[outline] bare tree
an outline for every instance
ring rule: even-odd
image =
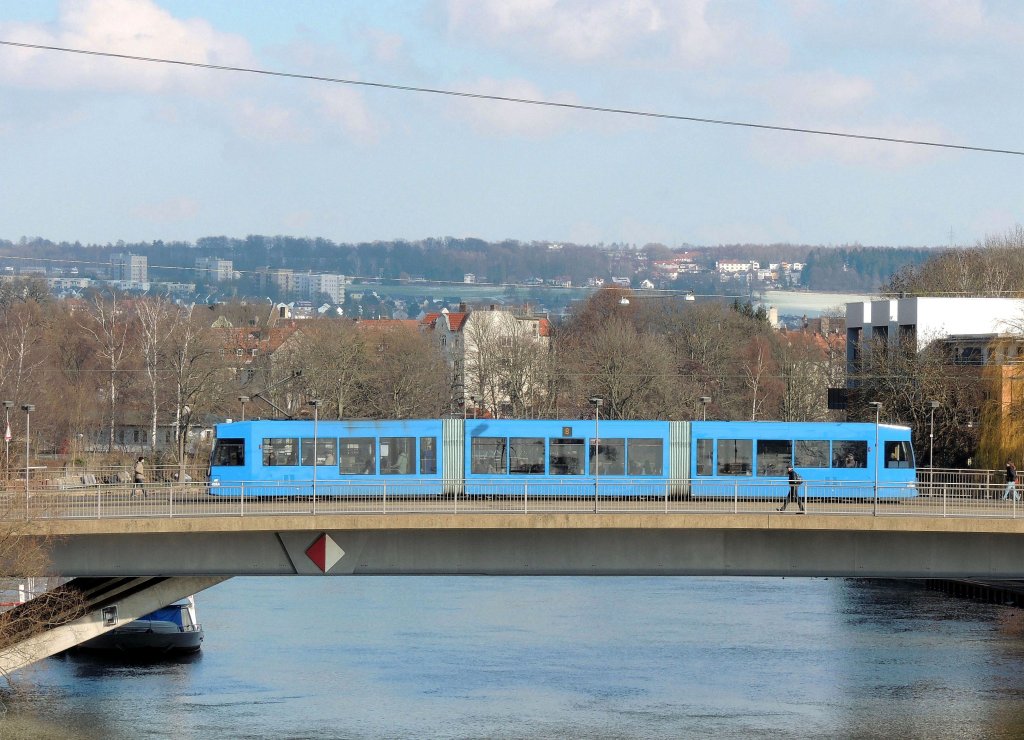
[[[136,311],[139,327],[139,351],[141,355],[147,384],[149,406],[150,450],[156,452],[161,391],[166,379],[166,365],[164,361],[164,353],[168,342],[185,316],[179,307],[167,300],[157,298],[141,301],[136,304]]]
[[[119,376],[119,372],[130,354],[130,345],[128,341],[130,326],[129,316],[122,301],[116,295],[107,297],[97,293],[89,304],[80,326],[93,340],[96,356],[101,360],[106,378],[106,395],[108,414],[108,453],[114,450],[118,395],[124,382]]]
[[[769,342],[765,337],[758,336],[752,338],[744,351],[741,365],[745,383],[749,392],[748,400],[751,420],[758,419],[778,391],[779,381]]]
[[[679,415],[678,399],[675,393],[675,369],[671,353],[656,336],[639,333],[632,325],[621,319],[612,318],[582,341],[573,344],[565,360],[572,378],[572,396],[568,403],[580,414],[588,408],[587,399],[594,396],[604,398],[602,413],[613,419],[672,418]]]
[[[781,385],[779,411],[780,419],[788,421],[826,421],[829,414],[826,403],[829,387],[842,387],[845,377],[845,356],[842,368],[839,367],[840,345],[836,335],[827,336],[813,335],[801,332],[788,332],[779,336],[774,345],[774,354]]]
[[[930,400],[941,404],[935,416],[935,462],[939,466],[964,467],[976,452],[982,420],[978,411],[984,407],[984,385],[980,380],[982,367],[954,366],[952,357],[943,343],[937,341],[925,342],[925,349],[918,350],[913,339],[891,344],[882,338],[868,342],[861,352],[859,366],[853,375],[854,385],[850,395],[850,418],[873,421],[873,413],[868,403],[875,400],[882,403],[883,421],[911,426],[919,461],[927,458],[931,416]]]
[[[496,416],[500,415],[502,397],[499,389],[500,359],[499,343],[500,339],[500,328],[496,324],[493,312],[473,311],[466,320],[463,330],[463,382],[466,396],[474,396],[479,406],[488,409]]]
[[[362,331],[357,329],[351,321],[341,319],[317,321],[302,329],[293,347],[287,351],[288,357],[282,357],[280,366],[302,371],[302,381],[308,397],[320,398],[324,404],[322,413],[326,418],[332,416],[342,419],[360,407],[364,390],[368,381],[367,350],[365,338]]]
[[[172,389],[177,461],[179,470],[183,474],[187,455],[187,445],[191,430],[196,420],[223,411],[229,383],[229,376],[224,365],[222,349],[215,336],[195,315],[195,311],[190,309],[183,320],[177,323],[167,342],[166,349],[169,375]]]
[[[1024,227],[1017,225],[1003,234],[990,235],[973,247],[945,250],[915,269],[907,268],[897,273],[882,289],[883,295],[942,295],[995,296],[1020,293],[1019,277],[1024,271]]]
[[[372,418],[427,418],[440,416],[448,404],[446,368],[443,358],[432,343],[415,329],[399,327],[379,332],[367,337],[369,371],[362,415]]]
[[[536,413],[539,396],[544,392],[546,384],[548,345],[538,333],[540,323],[534,319],[513,317],[498,340],[497,355],[497,390],[509,416],[513,418],[522,418]]]
[[[466,322],[463,330],[465,366],[464,373],[466,394],[473,396],[494,415],[526,416],[544,391],[548,338],[540,335],[541,321],[534,317],[517,315],[509,311],[473,311]]]
[[[38,378],[37,374],[44,364],[46,358],[43,349],[45,338],[40,307],[34,303],[18,303],[8,307],[0,317],[0,384],[15,401],[23,399],[26,385]]]

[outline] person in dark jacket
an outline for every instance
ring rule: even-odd
[[[799,488],[803,480],[795,470],[791,464],[787,469],[789,484],[789,493],[782,507],[779,508],[778,511],[785,511],[790,502],[795,502],[799,507],[800,512],[805,513],[805,508],[803,503],[799,497]]]
[[[1016,492],[1015,485],[1017,474],[1017,470],[1013,462],[1008,460],[1006,464],[1006,479],[1003,500],[1007,500],[1012,493],[1015,501],[1020,501],[1020,495]]]

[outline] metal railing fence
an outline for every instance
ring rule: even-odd
[[[1001,483],[967,482],[918,483],[916,488],[863,481],[851,482],[804,482],[797,498],[787,501],[790,486],[785,482],[677,480],[651,482],[640,480],[554,482],[544,479],[465,484],[456,492],[444,492],[439,480],[352,482],[319,482],[305,481],[285,483],[243,482],[211,486],[204,482],[174,482],[148,483],[140,489],[130,483],[99,484],[73,489],[31,487],[0,492],[0,516],[31,519],[200,517],[223,516],[439,513],[446,514],[609,513],[710,514],[768,514],[784,508],[786,513],[848,515],[1018,518],[1024,509],[1020,500],[1012,495],[1004,499],[1004,487]]]

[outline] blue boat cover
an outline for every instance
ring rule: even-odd
[[[142,617],[141,619],[148,620],[172,622],[180,628],[183,628],[182,612],[182,608],[176,605],[171,605],[154,611]]]

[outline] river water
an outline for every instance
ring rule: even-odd
[[[66,655],[17,673],[15,690],[4,691],[0,738],[509,738],[848,737],[1024,737],[1024,610],[957,600],[903,583],[838,579],[658,578],[337,577],[333,578],[236,578],[199,595],[197,605],[207,636],[200,656],[171,663],[119,664]]]

